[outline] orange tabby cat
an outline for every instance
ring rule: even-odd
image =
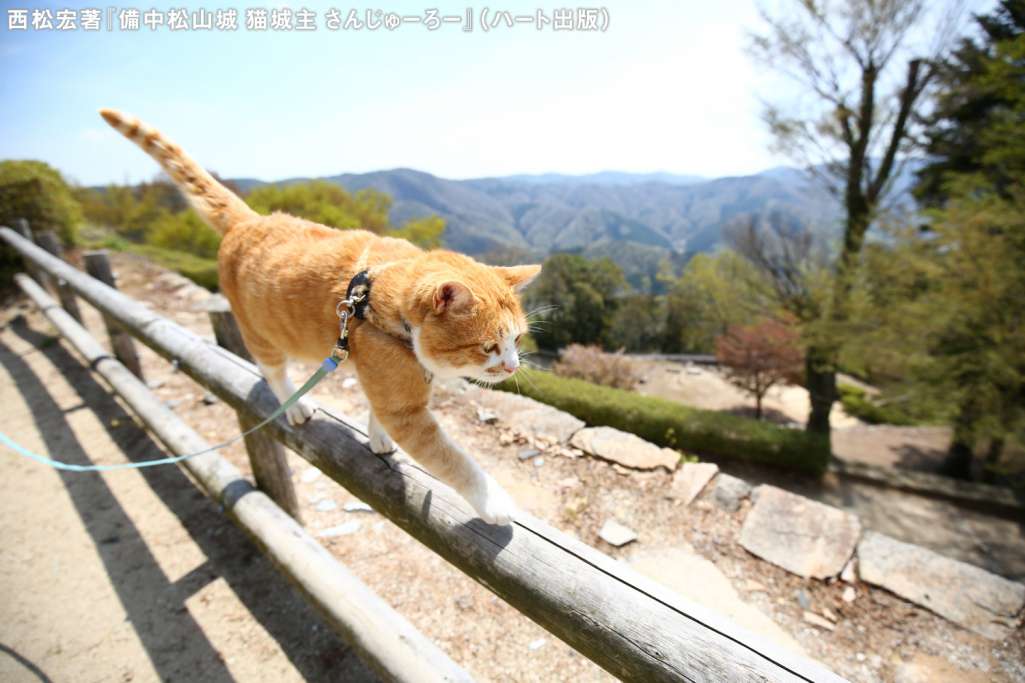
[[[153,157],[179,186],[193,207],[223,237],[218,256],[220,288],[230,301],[246,344],[273,392],[282,402],[296,390],[286,374],[287,358],[319,363],[331,350],[338,336],[339,320],[335,310],[356,273],[367,271],[371,285],[365,320],[354,320],[350,328],[351,357],[371,406],[368,432],[374,453],[392,452],[392,439],[440,478],[455,488],[487,523],[509,524],[515,508],[511,498],[456,444],[447,437],[427,408],[432,377],[466,377],[493,384],[512,375],[520,365],[517,343],[527,324],[516,292],[538,275],[541,266],[493,267],[445,250],[423,251],[405,240],[383,237],[362,230],[338,230],[281,213],[261,217],[157,131],[120,112],[103,109],[102,118]],[[311,417],[314,407],[303,400],[287,412],[290,424],[301,424]]]

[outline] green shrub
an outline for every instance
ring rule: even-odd
[[[551,368],[556,375],[584,380],[595,384],[624,389],[632,389],[636,384],[640,376],[637,364],[630,358],[621,352],[613,353],[604,352],[600,347],[571,344],[560,352],[559,360]]]
[[[67,246],[76,242],[76,232],[82,217],[81,208],[59,172],[43,162],[24,160],[0,160],[0,225],[15,228],[15,219],[26,218],[34,232],[54,230]],[[13,274],[24,267],[21,257],[10,247],[3,242],[0,246],[0,289],[5,289],[12,284]]]
[[[33,231],[37,233],[48,230],[54,230],[66,246],[74,245],[78,227],[82,220],[82,208],[58,171],[42,161],[20,160],[0,161],[0,224],[12,227],[15,219],[24,218],[28,220]]]
[[[841,402],[846,413],[851,416],[870,424],[886,424],[902,426],[915,426],[923,422],[897,407],[884,405],[876,402],[861,389],[852,385],[840,384],[838,388]]]
[[[691,408],[672,401],[593,384],[577,379],[558,377],[548,372],[525,370],[516,379],[503,382],[497,389],[523,394],[572,414],[592,426],[609,426],[633,433],[656,444],[706,456],[740,459],[816,474],[824,473],[830,457],[828,441],[823,437],[729,414]]]
[[[218,233],[211,228],[197,215],[191,211],[174,214],[164,211],[148,227],[145,238],[146,244],[168,250],[183,252],[205,259],[216,259],[221,237]]]

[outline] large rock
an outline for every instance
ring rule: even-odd
[[[483,409],[494,413],[500,421],[512,426],[521,432],[537,436],[549,436],[564,444],[568,442],[573,434],[585,426],[584,422],[569,414],[524,396],[496,390],[490,390],[474,385],[468,385],[464,397],[476,402]]]
[[[582,429],[574,434],[570,442],[572,446],[592,455],[634,469],[648,470],[662,467],[670,471],[675,470],[680,460],[680,453],[667,448],[661,448],[632,434],[609,427],[596,427]]]
[[[669,493],[669,497],[679,500],[685,506],[690,504],[704,489],[708,483],[718,472],[718,466],[713,463],[685,463],[674,476],[672,482]]]
[[[1008,580],[972,565],[945,557],[925,548],[905,543],[875,532],[868,532],[858,546],[858,569],[861,580],[889,590],[901,597],[926,608],[968,629],[992,639],[1003,639],[1018,624],[1025,601],[1025,586]]]
[[[754,504],[745,520],[740,537],[741,545],[750,552],[799,576],[823,579],[839,574],[852,555],[861,533],[860,522],[855,515],[840,510],[768,485],[762,485],[754,489]]]
[[[754,606],[742,600],[728,578],[711,562],[695,553],[691,546],[643,551],[634,555],[629,563],[639,572],[673,590],[688,599],[720,614],[748,630],[765,637],[798,654],[805,655],[800,645],[771,619]]]
[[[751,487],[745,480],[720,472],[713,483],[712,494],[712,500],[723,509],[730,512],[736,512],[740,507],[742,501],[751,495]]]

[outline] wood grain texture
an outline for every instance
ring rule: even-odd
[[[820,664],[784,650],[664,588],[596,550],[523,513],[511,527],[492,527],[481,522],[461,497],[407,460],[373,455],[362,433],[349,427],[348,418],[319,411],[309,423],[293,428],[282,418],[265,428],[341,485],[478,582],[618,678],[639,681],[843,681]],[[68,281],[84,299],[115,317],[139,339],[165,357],[177,360],[181,369],[235,408],[262,419],[279,405],[254,367],[147,309],[143,305],[92,280],[18,237],[8,229],[0,229],[0,236],[28,258]]]
[[[51,282],[56,291],[62,307],[79,322],[83,321],[74,292],[59,276],[51,277]],[[37,234],[36,238],[38,245],[57,258],[63,258],[63,249],[59,239],[54,231],[44,231]]]
[[[132,337],[115,321],[107,315],[102,314],[112,349],[116,358],[137,377],[144,380],[140,361]],[[88,274],[112,288],[117,289],[116,281],[109,260],[107,250],[84,252],[83,258],[85,267]]]
[[[336,558],[263,493],[253,487],[236,468],[215,453],[205,453],[181,462],[211,498],[219,501],[227,515],[246,532],[322,614],[332,626],[384,680],[411,683],[421,681],[469,681],[473,678],[339,563]],[[96,373],[100,374],[167,448],[177,454],[199,452],[210,445],[153,395],[151,391],[122,364],[110,356],[88,332],[54,302],[44,290],[29,277],[18,274],[15,281]]]
[[[26,270],[34,279],[45,287],[50,286],[48,276],[32,261],[28,259],[24,259],[25,266]],[[18,218],[13,221],[13,226],[17,233],[31,243],[35,242],[33,231],[28,220],[23,218]]]

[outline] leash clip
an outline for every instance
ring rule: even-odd
[[[347,322],[347,318],[354,316],[357,305],[365,300],[366,296],[365,293],[348,297],[339,301],[336,307],[336,314],[342,321],[344,325]]]
[[[346,361],[349,356],[348,325],[350,320],[355,314],[356,306],[366,299],[366,293],[353,295],[339,301],[336,307],[336,313],[339,318],[339,336],[335,346],[331,353],[331,359],[335,362],[336,366]]]

